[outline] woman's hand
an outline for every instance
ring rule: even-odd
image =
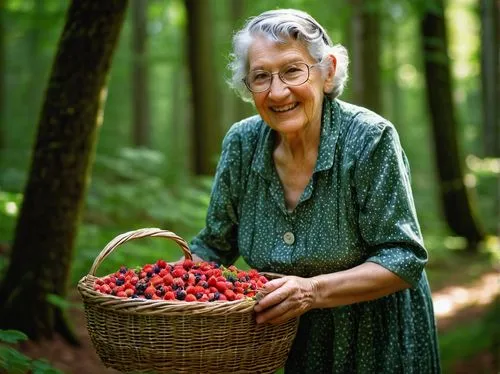
[[[295,276],[286,276],[281,278],[270,281],[264,285],[260,292],[265,295],[256,305],[254,309],[257,314],[256,319],[257,323],[262,323],[266,322],[274,324],[278,324],[286,321],[292,318],[299,316],[313,308],[315,301],[316,282],[310,278],[303,278]]]

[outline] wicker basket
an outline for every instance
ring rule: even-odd
[[[172,232],[155,228],[148,228],[124,233],[111,240],[96,258],[88,274],[79,281],[78,289],[83,299],[89,334],[95,348],[104,365],[126,372],[169,373],[273,373],[284,365],[298,327],[298,317],[280,325],[256,324],[253,309],[255,301],[250,299],[222,302],[192,302],[136,299],[127,299],[101,293],[92,289],[96,278],[95,273],[102,261],[120,245],[130,240],[147,237],[161,237],[173,240],[180,246],[185,257],[191,259],[191,253],[187,244],[183,239]]]

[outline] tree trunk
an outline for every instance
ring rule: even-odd
[[[430,112],[439,181],[439,185],[445,218],[450,228],[454,233],[467,239],[470,251],[477,248],[477,244],[483,239],[484,235],[476,219],[468,193],[463,180],[463,173],[457,136],[457,126],[452,98],[452,87],[449,58],[447,52],[447,39],[444,15],[444,6],[441,0],[436,0],[433,9],[425,12],[421,24],[422,41],[423,43],[422,50],[424,58],[425,76],[427,91],[427,99]]]
[[[0,160],[2,159],[5,148],[5,113],[5,79],[6,75],[5,66],[5,47],[6,49],[5,40],[5,0],[0,0]]]
[[[231,105],[231,109],[232,115],[228,116],[231,118],[230,122],[238,121],[244,118],[255,114],[255,110],[251,104],[242,100],[241,98],[237,97],[236,93],[232,92],[228,92],[231,96],[228,101]],[[241,21],[245,15],[245,11],[247,4],[246,0],[230,0],[229,9],[230,25],[231,29],[228,35],[232,35],[238,28],[242,27]],[[229,125],[230,123],[226,124]]]
[[[222,103],[218,101],[216,71],[214,66],[213,29],[210,0],[184,0],[187,11],[188,58],[190,72],[193,107],[193,139],[194,165],[193,169],[196,175],[213,175],[216,164],[216,157],[220,150],[220,144],[222,139],[218,116]]]
[[[499,20],[500,3],[494,0],[481,0],[481,75],[483,103],[482,114],[483,112],[483,123],[484,155],[491,157],[500,157],[499,145],[500,143],[500,111],[499,107],[500,99],[500,86],[499,55],[500,51]]]
[[[31,16],[31,20],[27,39],[28,43],[28,58],[32,61],[36,61],[36,63],[32,64],[29,74],[29,82],[26,86],[23,98],[38,115],[43,93],[43,86],[45,82],[41,78],[46,71],[46,59],[42,58],[42,39],[41,34],[43,31],[43,26],[41,26],[41,21],[44,17],[44,8],[45,4],[44,0],[32,0],[33,6],[33,12]],[[36,118],[33,114],[28,112],[29,113],[25,113],[27,119]]]
[[[76,0],[71,2],[52,68],[38,126],[38,131],[23,202],[15,232],[9,266],[0,288],[0,328],[17,329],[25,332],[32,339],[52,336],[54,332],[58,332],[76,344],[63,311],[47,301],[47,295],[54,294],[64,298],[66,294],[73,255],[74,240],[76,235],[90,173],[98,129],[102,120],[107,77],[128,1],[120,0],[97,1],[93,0]]]
[[[382,98],[381,85],[380,42],[381,38],[380,23],[380,5],[378,1],[374,1],[369,3],[361,0],[351,0],[353,13],[352,22],[352,44],[353,48],[352,67],[353,94],[355,102],[378,113],[382,113]]]
[[[137,146],[149,147],[151,138],[150,133],[150,109],[148,71],[147,56],[148,58],[147,45],[147,0],[135,0],[131,2],[132,8],[132,31],[133,74],[132,80],[133,132],[133,144]]]

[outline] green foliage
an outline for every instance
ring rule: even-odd
[[[29,339],[24,333],[16,330],[0,330],[0,369],[4,372],[11,374],[25,374],[29,373],[36,374],[62,374],[61,371],[51,366],[47,360],[41,359],[33,360],[20,352],[11,345]]]
[[[187,240],[203,227],[206,210],[208,206],[211,183],[211,178],[192,179],[188,186],[178,185],[176,181],[166,180],[168,166],[164,153],[148,149],[121,148],[116,155],[97,156],[92,184],[88,194],[86,212],[78,237],[76,255],[72,272],[72,284],[76,283],[83,275],[87,274],[93,261],[104,246],[115,236],[124,232],[146,227],[157,227],[173,231]],[[151,262],[162,257],[168,261],[179,259],[182,253],[173,242],[162,239],[149,239],[145,238],[120,246],[102,265],[102,274],[115,271],[120,265],[135,266]]]

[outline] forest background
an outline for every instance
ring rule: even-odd
[[[77,52],[63,56],[61,35],[69,24],[76,25],[88,36],[93,24],[85,20],[72,23],[68,6],[78,4],[62,0],[0,0],[0,269],[5,276],[2,284],[0,316],[18,314],[4,302],[20,269],[67,268],[47,286],[36,286],[46,309],[69,311],[78,307],[79,299],[72,294],[79,279],[87,273],[100,250],[117,234],[143,227],[159,227],[173,231],[188,240],[203,227],[212,179],[224,134],[233,123],[256,112],[250,104],[242,102],[227,86],[231,34],[249,17],[268,9],[292,7],[308,11],[324,26],[334,41],[348,47],[351,60],[349,85],[340,99],[372,108],[395,124],[410,163],[416,207],[430,258],[428,272],[433,290],[473,284],[492,272],[497,275],[500,256],[500,150],[498,1],[484,0],[416,1],[380,0],[365,2],[358,0],[329,2],[306,0],[130,0],[122,21],[117,18],[116,44],[109,52],[111,66],[95,72],[108,76],[106,89],[98,93],[105,102],[92,121],[96,135],[85,149],[76,146],[59,155],[61,170],[75,159],[88,158],[88,168],[82,168],[81,204],[60,205],[73,198],[69,190],[62,190],[56,195],[32,175],[56,175],[58,169],[40,154],[53,154],[54,136],[73,140],[88,137],[85,128],[66,118],[51,130],[50,121],[62,118],[61,112],[73,113],[71,87],[54,102],[53,83],[61,66],[78,74]],[[491,367],[499,368],[500,336],[488,318],[499,306],[490,299],[481,312],[440,333],[445,370],[451,373],[457,362],[487,352]],[[123,264],[133,267],[160,258],[176,260],[181,254],[174,244],[157,239],[143,239],[121,246],[99,266],[99,275],[110,273]],[[34,340],[62,331],[49,323],[37,326],[9,318],[1,327],[24,331]],[[61,228],[66,216],[76,228]],[[44,309],[38,303],[29,313]],[[24,261],[21,268],[16,262],[20,257]],[[247,266],[240,258],[237,266]],[[474,306],[463,302],[464,309]],[[66,235],[64,244],[58,238]]]

